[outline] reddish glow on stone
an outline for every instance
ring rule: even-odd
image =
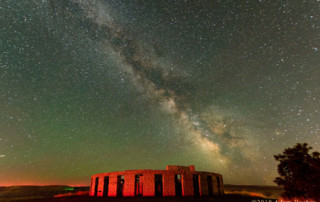
[[[189,166],[168,165],[166,170],[133,170],[96,174],[91,177],[91,182],[89,194],[91,196],[106,196],[110,197],[123,196],[137,196],[142,194],[142,196],[190,196],[219,195],[223,195],[223,184],[222,175],[216,173],[212,173],[199,171],[195,171],[195,167],[193,165]],[[138,174],[139,178],[136,178]]]

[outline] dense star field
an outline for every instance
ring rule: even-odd
[[[320,0],[292,1],[287,0],[275,1],[264,0],[240,1],[184,1],[70,0],[60,1],[56,0],[28,1],[4,0],[0,2],[1,51],[0,60],[0,185],[47,184],[89,185],[91,175],[102,172],[133,169],[165,169],[165,165],[195,165],[196,169],[223,174],[224,183],[274,185],[273,180],[277,173],[274,155],[299,142],[307,142],[316,150],[320,150]]]

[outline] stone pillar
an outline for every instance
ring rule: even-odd
[[[194,196],[193,181],[193,175],[190,173],[183,173],[182,176],[182,196]]]
[[[135,174],[125,174],[124,177],[125,181],[124,179],[124,185],[123,196],[135,196]]]
[[[208,190],[207,175],[205,174],[200,174],[199,177],[200,188],[199,193],[200,191],[200,196],[203,196],[208,195]]]
[[[109,178],[108,196],[111,197],[116,197],[117,195],[117,175],[110,175]]]
[[[163,174],[163,196],[175,196],[175,179],[174,181],[175,174],[173,173],[169,173],[167,174]]]
[[[104,177],[103,176],[99,176],[98,186],[98,190],[96,191],[98,191],[97,196],[101,196],[99,197],[103,196],[104,181]]]
[[[155,196],[155,175],[152,173],[147,173],[143,174],[143,196]]]
[[[217,176],[212,176],[213,189],[213,193],[216,197],[216,195],[220,195],[219,191],[219,187],[217,186],[221,186],[216,183],[218,183],[217,178]]]
[[[220,180],[220,193],[221,191],[220,195],[224,195],[224,189],[223,178],[221,175]]]
[[[91,181],[89,193],[89,196],[94,196],[94,192],[95,182],[95,178],[93,177],[92,176]]]

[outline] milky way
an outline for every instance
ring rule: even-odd
[[[276,174],[276,163],[272,156],[299,142],[306,142],[319,151],[320,129],[319,121],[320,77],[320,40],[319,1],[290,2],[284,1],[221,2],[217,1],[150,1],[146,2],[82,0],[52,1],[20,2],[3,1],[0,8],[5,17],[1,19],[0,130],[0,185],[21,184],[89,184],[90,176],[95,173],[131,169],[162,169],[168,164],[195,165],[197,170],[206,170],[223,174],[225,183],[244,184],[271,184]]]

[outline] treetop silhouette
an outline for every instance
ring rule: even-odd
[[[279,185],[284,187],[285,192],[283,193],[283,197],[292,198],[296,197],[305,198],[320,199],[320,153],[316,152],[308,153],[312,148],[306,143],[301,144],[299,143],[292,148],[288,148],[284,150],[283,154],[274,155],[275,160],[280,162],[278,165],[278,172],[280,176],[275,178],[274,182]]]

